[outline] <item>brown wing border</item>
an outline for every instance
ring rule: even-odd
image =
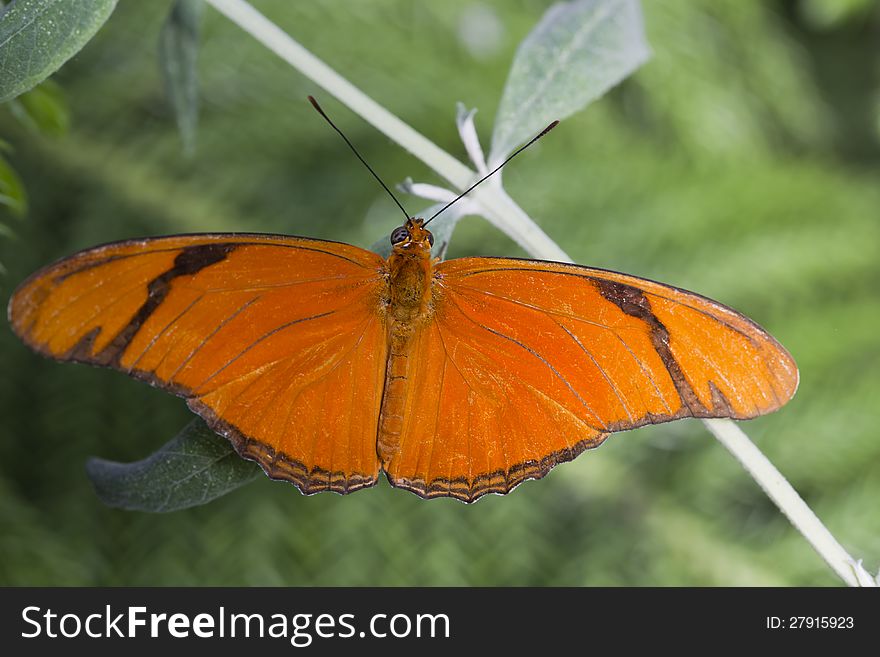
[[[499,470],[479,475],[470,482],[464,477],[451,479],[439,477],[427,482],[422,479],[409,479],[401,477],[395,480],[385,471],[386,478],[392,487],[409,491],[424,499],[450,497],[470,505],[488,494],[506,495],[526,481],[542,479],[556,466],[573,460],[585,451],[599,447],[611,434],[601,433],[594,437],[584,439],[570,447],[550,453],[539,461],[529,460],[515,464],[506,470]]]

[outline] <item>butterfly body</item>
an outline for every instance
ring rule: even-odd
[[[430,256],[432,238],[421,219],[411,219],[392,233],[393,252],[388,259],[351,245],[283,235],[203,234],[131,240],[88,249],[40,270],[19,286],[8,304],[12,329],[31,349],[53,358],[114,368],[179,396],[244,457],[257,461],[270,477],[290,481],[306,494],[327,491],[349,493],[375,484],[383,470],[392,484],[426,498],[452,497],[469,503],[488,493],[506,493],[527,479],[541,478],[558,464],[602,443],[611,432],[687,417],[751,418],[777,410],[793,396],[798,384],[797,365],[781,345],[757,324],[722,304],[685,290],[624,274],[570,264],[508,258],[462,258],[438,262]]]
[[[382,464],[388,464],[399,449],[407,390],[409,363],[413,339],[419,327],[429,320],[433,309],[434,284],[430,232],[423,228],[421,219],[410,219],[399,234],[406,237],[393,244],[393,250],[386,264],[388,281],[387,324],[389,350],[377,440],[377,453]]]

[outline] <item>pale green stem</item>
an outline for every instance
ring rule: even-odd
[[[457,189],[463,190],[477,178],[476,173],[382,107],[313,55],[244,0],[207,0],[210,4],[280,57],[361,116],[368,122],[428,165]],[[499,188],[485,187],[474,191],[474,196],[486,209],[487,218],[526,250],[535,252],[543,259],[569,261],[568,256]]]
[[[705,419],[704,423],[709,430],[733,455],[751,475],[764,491],[844,582],[851,586],[867,585],[869,581],[873,584],[873,580],[869,575],[866,581],[858,571],[860,567],[834,537],[786,479],[739,427],[736,423],[728,419]]]
[[[375,102],[304,48],[244,0],[205,0],[268,48],[338,99],[383,133],[424,162],[458,189],[463,191],[476,177],[476,173],[437,146]],[[833,570],[850,586],[865,585],[875,581],[852,558],[827,529],[783,476],[732,421],[724,418],[703,421],[713,434],[733,454]],[[499,187],[483,187],[474,191],[474,199],[483,206],[490,221],[510,236],[532,256],[539,259],[572,262],[571,258]]]

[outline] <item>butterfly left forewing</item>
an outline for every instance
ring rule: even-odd
[[[19,287],[9,304],[12,328],[32,348],[50,357],[112,367],[178,394],[217,431],[227,436],[242,455],[258,461],[270,476],[291,480],[305,492],[324,490],[348,492],[374,483],[378,472],[375,438],[387,339],[379,300],[384,282],[380,257],[353,246],[291,237],[237,234],[180,236],[123,242],[85,251],[38,272]]]
[[[579,363],[591,365],[586,370],[588,390],[613,402],[600,414],[610,428],[618,421],[626,428],[665,419],[655,415],[749,418],[776,410],[793,396],[798,382],[797,367],[788,352],[757,324],[726,306],[696,294],[656,282],[614,272],[566,264],[527,260],[467,258],[443,263],[438,269],[443,289],[449,290],[454,298],[469,297],[486,320],[500,322],[500,330],[513,330],[524,342],[547,341],[559,367],[566,371],[568,359],[555,354],[580,355]],[[515,307],[526,314],[521,320],[505,321]]]
[[[409,415],[401,437],[401,451],[386,468],[392,483],[426,496],[449,495],[470,501],[487,492],[505,492],[524,479],[541,477],[554,465],[600,443],[608,433],[689,416],[749,418],[775,410],[795,393],[798,372],[789,354],[760,327],[731,309],[695,294],[635,277],[580,266],[515,259],[465,258],[441,263],[436,272],[434,314],[422,329],[414,353],[418,363],[429,361],[410,380]]]

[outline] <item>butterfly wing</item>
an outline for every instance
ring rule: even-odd
[[[440,263],[435,273],[433,318],[419,329],[411,358],[411,372],[400,449],[386,468],[391,483],[425,497],[452,496],[469,502],[488,492],[505,493],[525,479],[543,477],[553,466],[601,443],[609,433],[690,416],[747,419],[776,410],[794,395],[799,376],[793,359],[769,334],[744,316],[705,297],[655,282],[613,272],[565,264],[502,258],[461,258]]]
[[[56,359],[112,367],[183,397],[215,430],[229,438],[242,456],[258,461],[270,477],[293,481],[305,494],[327,489],[343,493],[375,484],[378,473],[375,439],[387,348],[385,325],[380,299],[385,284],[380,256],[345,244],[283,236],[235,234],[206,234],[128,241],[86,250],[37,272],[20,286],[9,303],[9,320],[19,337],[35,350]]]

